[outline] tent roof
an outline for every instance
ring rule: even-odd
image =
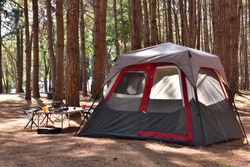
[[[217,70],[221,75],[227,83],[225,72],[219,57],[213,54],[212,54],[198,50],[183,46],[171,43],[164,43],[134,51],[124,54],[118,56],[115,63],[106,79],[105,84],[114,76],[124,68],[131,65],[141,64],[160,63],[172,63],[177,65],[185,74],[193,86],[195,86],[200,68],[204,67],[207,68],[211,68]]]

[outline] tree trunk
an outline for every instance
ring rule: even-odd
[[[45,92],[48,92],[48,80],[49,72],[50,68],[48,64],[47,66],[47,60],[46,55],[43,55],[44,69],[45,74],[44,81],[44,86],[45,90],[44,88]]]
[[[201,45],[201,37],[203,33],[204,32],[201,32],[202,19],[201,16],[202,18],[201,9],[201,0],[198,0],[197,2],[198,12],[197,16],[193,16],[196,17],[197,17],[197,24],[196,22],[197,29],[195,31],[195,35],[196,41],[195,39],[196,43],[196,49],[201,50],[202,50]]]
[[[123,14],[123,7],[122,0],[120,0],[120,10],[121,18],[122,28],[121,26],[122,32],[122,37],[124,50],[125,54],[127,51],[126,40],[125,27],[124,29],[125,25]]]
[[[85,12],[83,4],[83,0],[81,0],[80,3],[80,32],[81,44],[82,60],[81,70],[82,74],[82,86],[83,96],[87,96],[88,95],[87,88],[87,63],[85,49],[85,31],[84,18],[84,14]]]
[[[79,1],[77,0],[67,0],[67,48],[66,52],[67,54],[66,79],[66,89],[65,96],[66,103],[70,106],[79,106],[79,81],[80,77],[79,72],[79,41],[78,37],[79,37],[78,33],[79,5]]]
[[[163,24],[161,22],[162,18],[161,17],[161,11],[160,7],[161,3],[160,1],[156,1],[157,3],[157,21],[158,27],[156,27],[156,33],[157,31],[156,35],[157,39],[157,44],[164,42],[164,38],[162,36],[162,28],[161,28]]]
[[[151,21],[150,36],[151,36],[150,43],[151,47],[152,45],[156,45],[157,43],[157,31],[156,16],[156,0],[151,0],[151,6],[150,4],[151,8]]]
[[[94,12],[95,19],[94,30],[94,48],[93,67],[93,83],[92,98],[95,98],[98,94],[98,93],[101,88],[104,81],[105,76],[106,52],[105,31],[106,33],[106,13],[107,1],[105,0],[95,0],[94,7],[95,5]]]
[[[219,1],[211,1],[212,18],[213,26],[213,34],[214,38],[213,47],[214,53],[218,55],[220,57],[226,73],[227,79],[229,82],[230,74],[230,68],[229,64],[231,64],[231,57],[229,52],[230,50],[230,41],[228,17],[228,11],[229,9],[228,0],[221,0]]]
[[[131,43],[132,50],[142,49],[141,48],[141,31],[142,25],[141,27],[142,19],[142,13],[141,0],[131,0],[131,18],[132,16],[131,22],[132,32],[131,41],[133,41],[133,43]]]
[[[168,32],[167,30],[168,34],[168,40],[169,42],[173,42],[173,30],[172,25],[173,27],[172,20],[172,14],[171,10],[172,10],[171,4],[171,0],[168,0],[167,5],[167,11],[168,15],[167,13],[168,20],[167,18],[168,22],[168,25],[167,23],[168,27]]]
[[[33,14],[33,30],[34,36],[33,53],[33,97],[38,98],[40,97],[39,90],[39,46],[38,31],[39,27],[38,22],[38,4],[37,0],[32,0]]]
[[[118,28],[116,27],[118,27],[117,23],[118,25],[117,20],[117,11],[116,6],[117,8],[116,1],[117,0],[113,0],[114,6],[113,5],[114,15],[114,21],[115,35],[115,40],[116,52],[116,56],[120,55],[120,51],[119,40]]]
[[[209,39],[208,26],[209,28],[208,21],[207,8],[208,10],[207,5],[207,4],[206,0],[202,3],[204,3],[203,6],[204,17],[203,15],[204,18],[203,19],[204,39],[204,49],[206,52],[210,52],[209,43],[210,43]]]
[[[106,21],[107,5],[107,0],[102,0],[100,4],[101,16],[100,28],[101,32],[100,30],[101,35],[100,46],[100,53],[103,61],[101,62],[106,62],[106,66],[105,64],[104,69],[105,70],[101,71],[101,73],[103,72],[102,76],[100,82],[101,80],[101,84],[103,84],[105,79],[105,74],[106,76],[109,72],[110,68],[108,61],[108,58],[106,52],[107,54],[106,47]]]
[[[51,2],[50,0],[46,0],[47,16],[47,42],[49,58],[51,75],[51,85],[53,86],[51,86],[54,90],[58,88],[56,86],[55,88],[56,72],[56,62],[54,54],[53,43],[53,29],[52,31],[53,24],[51,14]]]
[[[63,0],[56,0],[56,30],[57,34],[56,49],[56,73],[55,86],[56,88],[54,94],[54,100],[62,101],[64,97],[64,82],[65,84],[64,75],[64,28],[63,9]],[[69,60],[70,62],[70,59]]]
[[[189,36],[187,40],[188,40],[188,44],[186,44],[190,47],[195,48],[196,40],[196,24],[197,26],[196,17],[197,17],[196,14],[196,4],[195,0],[189,0],[189,27],[188,25]]]
[[[144,32],[143,30],[144,40],[144,47],[149,47],[150,45],[150,37],[149,39],[150,35],[149,26],[148,9],[148,4],[147,0],[143,0],[143,4],[144,16],[144,23],[143,28]]]
[[[179,21],[178,16],[176,9],[175,7],[173,10],[174,15],[174,19],[175,25],[174,23],[176,33],[175,37],[176,43],[181,44],[182,42],[181,43],[180,31],[179,24],[178,19]],[[172,1],[173,5],[174,7],[175,5],[175,0]]]
[[[19,30],[18,28],[17,33],[17,87],[16,91],[19,92],[24,92],[22,87],[23,79],[23,61],[22,46],[21,47],[22,43],[22,30]]]
[[[245,89],[248,90],[249,90],[249,68],[248,61],[249,63],[248,55],[249,51],[247,45],[248,47],[248,43],[249,43],[247,39],[249,37],[248,28],[244,28],[246,29],[246,34],[247,34],[245,38],[246,38],[246,42],[245,45],[246,49],[245,62],[245,76],[246,74],[245,80],[245,84],[246,82],[245,87],[246,85]],[[248,1],[245,14],[245,26],[248,27],[250,26],[250,22],[248,20],[250,17],[250,1],[248,0]]]
[[[230,10],[229,20],[230,34],[232,34],[231,38],[230,39],[231,49],[230,53],[231,59],[233,61],[231,61],[230,78],[229,84],[233,95],[238,92],[239,84],[238,86],[239,80],[239,72],[238,55],[239,57],[238,50],[239,37],[240,27],[240,11],[242,6],[242,2],[241,0],[237,1],[231,1],[229,0],[229,12]]]
[[[163,1],[163,6],[164,14],[163,18],[164,22],[163,21],[164,25],[163,23],[164,30],[163,33],[164,39],[162,40],[166,41],[169,41],[170,42],[169,38],[168,25],[169,27],[168,23],[169,25],[168,20],[168,13],[167,2],[165,1]],[[170,3],[171,5],[171,0]]]
[[[189,38],[187,32],[188,32],[188,28],[187,21],[186,12],[185,5],[182,3],[186,3],[182,1],[184,0],[179,0],[180,9],[181,29],[181,39],[182,43],[181,44],[185,46],[189,45],[188,44],[188,41],[187,41]]]
[[[29,31],[29,22],[28,9],[28,5],[27,0],[24,0],[24,7],[25,23],[25,32],[26,44],[25,42],[26,48],[26,52],[25,50],[26,54],[26,90],[25,99],[27,100],[31,100],[31,87],[30,83],[31,75],[30,77],[31,69],[31,47]]]
[[[133,50],[134,42],[135,44],[134,37],[135,36],[134,33],[135,33],[133,29],[134,29],[133,18],[132,2],[134,0],[128,0],[128,16],[129,22],[130,36],[130,48],[131,46],[130,50]]]
[[[245,73],[245,69],[246,63],[245,65],[246,60],[245,58],[247,55],[247,48],[246,44],[247,42],[247,33],[246,28],[245,28],[247,24],[245,24],[245,20],[247,20],[247,15],[244,14],[246,13],[245,10],[247,8],[245,8],[241,11],[240,18],[241,16],[240,27],[240,33],[239,50],[239,58],[240,58],[239,62],[241,65],[239,71],[240,78],[239,89],[244,90],[245,90],[246,84],[245,79],[246,77]],[[244,19],[245,17],[246,19]]]
[[[0,94],[3,93],[3,81],[2,83],[3,78],[3,74],[2,59],[2,34],[0,30]],[[2,18],[0,13],[0,29],[2,29]],[[0,10],[2,14],[2,3],[0,3]]]

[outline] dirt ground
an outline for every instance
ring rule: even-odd
[[[37,134],[36,127],[31,130],[24,129],[27,119],[22,109],[30,107],[35,107],[39,105],[52,103],[43,94],[41,99],[32,99],[32,101],[24,101],[24,94],[0,94],[0,167],[32,167],[36,166],[43,167],[76,167],[80,166],[93,167],[97,166],[118,167],[128,166],[139,167],[155,167],[170,166],[179,167],[188,166],[197,167],[203,166],[210,167],[250,166],[250,146],[246,145],[246,140],[238,140],[227,143],[216,144],[208,147],[195,147],[152,141],[124,140],[120,139],[73,137],[79,123],[76,118],[70,122],[71,127],[69,127],[66,120],[64,127],[68,127],[61,134]],[[250,92],[243,92],[237,96],[236,101],[249,142],[250,140]],[[81,98],[81,103],[85,103],[90,104],[85,99]]]

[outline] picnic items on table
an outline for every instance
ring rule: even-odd
[[[88,119],[88,118],[90,114],[86,112],[87,108],[86,104],[84,104],[80,107],[69,107],[61,102],[62,101],[53,101],[50,105],[46,105],[42,107],[32,108],[27,110],[23,110],[26,114],[29,119],[28,123],[26,124],[24,128],[26,129],[30,123],[30,129],[32,129],[32,125],[34,124],[37,128],[37,133],[42,134],[61,133],[63,130],[64,122],[65,118],[67,118],[69,127],[70,127],[70,117],[71,115],[76,113],[80,113],[82,119],[84,120]],[[60,121],[61,125],[60,127],[54,127],[56,119]],[[40,121],[41,116],[42,120]]]

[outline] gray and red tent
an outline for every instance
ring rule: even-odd
[[[99,137],[111,137],[141,139],[153,139],[172,142],[184,143],[193,145],[204,146],[219,142],[242,138],[244,137],[243,128],[238,119],[231,102],[229,102],[227,87],[227,82],[224,70],[219,57],[205,52],[182,46],[171,43],[162,44],[124,54],[117,57],[115,63],[106,79],[105,84],[109,85],[104,96],[81,131],[77,134],[78,136]]]

